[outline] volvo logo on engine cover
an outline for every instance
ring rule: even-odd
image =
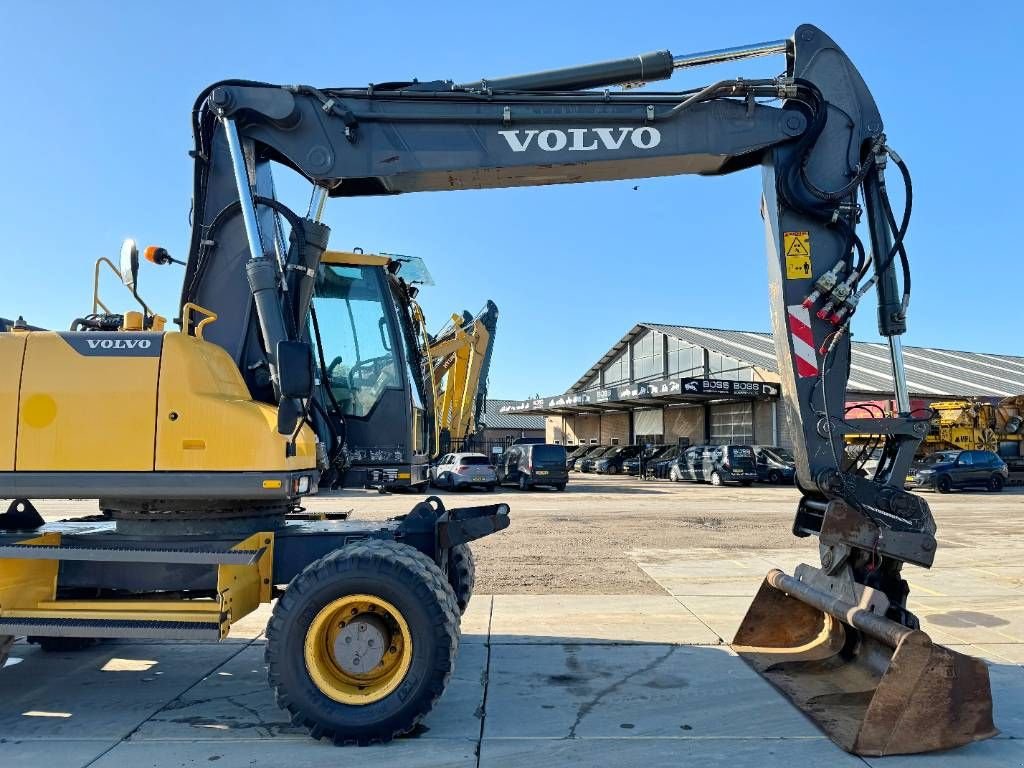
[[[60,337],[78,353],[85,356],[128,357],[159,357],[162,349],[163,334],[155,332],[61,332]]]
[[[630,127],[570,128],[565,130],[553,129],[542,130],[534,129],[502,130],[498,132],[506,141],[513,152],[526,152],[532,145],[546,152],[571,151],[594,151],[602,148],[610,151],[621,150],[628,142],[632,147],[643,150],[655,148],[660,144],[661,134],[658,129],[648,126],[637,128]]]
[[[86,339],[87,343],[91,349],[95,349],[99,348],[106,349],[148,349],[153,343],[147,339],[122,339],[100,339],[102,340]]]

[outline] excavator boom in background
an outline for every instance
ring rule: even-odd
[[[603,63],[504,78],[397,82],[329,89],[234,80],[216,83],[199,94],[193,114],[194,152],[193,229],[181,298],[181,334],[107,326],[73,333],[0,333],[0,418],[6,426],[0,449],[0,495],[20,498],[97,497],[111,522],[42,526],[26,508],[12,510],[23,530],[0,533],[0,634],[79,635],[146,631],[151,636],[222,636],[231,622],[283,586],[267,636],[270,681],[295,720],[340,742],[381,740],[411,729],[445,687],[458,639],[457,613],[468,598],[465,543],[508,525],[507,507],[445,510],[432,500],[382,527],[349,520],[298,522],[291,518],[346,439],[332,423],[332,408],[349,434],[372,412],[383,432],[366,434],[367,457],[396,457],[400,445],[427,460],[426,422],[405,417],[423,406],[415,387],[404,387],[416,341],[384,311],[386,284],[366,278],[366,259],[332,255],[320,213],[327,198],[554,184],[689,174],[715,176],[760,167],[770,306],[786,416],[793,436],[800,493],[792,532],[820,540],[820,565],[770,572],[733,641],[736,651],[847,750],[866,755],[919,752],[959,745],[994,735],[988,667],[981,661],[932,643],[908,608],[904,564],[928,568],[937,554],[936,525],[927,504],[902,484],[929,422],[912,411],[901,357],[911,285],[905,241],[913,197],[908,167],[889,144],[877,106],[856,68],[830,36],[805,24],[788,39],[682,56],[663,51]],[[845,412],[851,318],[871,286],[876,289],[878,332],[889,340],[897,414],[862,419]],[[686,92],[614,87],[668,79],[676,70],[769,55],[785,57],[785,73],[770,79],[728,77]],[[870,479],[857,474],[845,459],[844,434],[875,434],[886,445],[885,462]],[[287,166],[314,185],[306,215],[277,198],[273,166]],[[354,658],[342,640],[366,631],[388,652]],[[906,188],[906,209],[897,217],[886,189],[886,170],[895,167]],[[346,322],[357,329],[350,350],[327,336]],[[130,570],[96,566],[126,559],[140,564]],[[83,588],[109,602],[76,602]],[[397,265],[387,285],[405,283]],[[168,606],[157,595],[185,595]],[[24,370],[16,382],[4,370]],[[57,432],[77,438],[57,444]]]

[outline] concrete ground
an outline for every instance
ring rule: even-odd
[[[247,618],[219,645],[161,642],[109,642],[79,653],[47,654],[19,642],[0,678],[0,765],[106,766],[328,766],[351,760],[379,760],[402,766],[733,766],[1024,766],[1024,529],[1024,491],[927,496],[939,525],[940,552],[933,570],[909,569],[913,608],[935,641],[989,661],[1000,737],[939,755],[863,760],[842,752],[729,649],[728,643],[767,569],[816,561],[815,543],[788,535],[796,493],[790,488],[729,489],[577,476],[567,492],[442,494],[450,506],[500,500],[512,504],[513,528],[477,544],[479,586],[463,625],[463,641],[455,677],[418,734],[381,747],[340,749],[316,742],[290,725],[266,686],[262,631],[269,609]],[[407,510],[416,496],[357,493],[315,500],[309,506],[356,510],[360,516],[383,517]],[[91,512],[89,505],[60,502],[40,506],[49,520]]]

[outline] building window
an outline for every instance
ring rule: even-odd
[[[596,438],[590,438],[590,444],[595,445],[599,442],[598,441]]]
[[[629,381],[629,364],[628,347],[614,360],[603,370],[603,382],[605,386],[611,386]]]
[[[669,336],[668,341],[668,376],[693,377],[702,377],[704,373],[703,348],[698,346],[691,345],[679,339]]]
[[[664,337],[662,333],[655,331],[649,331],[637,338],[632,347],[634,360],[634,380],[641,380],[653,378],[660,378],[664,376]]]
[[[619,445],[619,438],[615,437],[611,438],[611,445]]]

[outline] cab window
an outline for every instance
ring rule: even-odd
[[[318,272],[314,300],[327,368],[323,375],[346,416],[364,417],[371,411],[386,390],[401,388],[398,358],[389,320],[394,306],[384,284],[381,269],[372,266],[334,265],[322,264]]]

